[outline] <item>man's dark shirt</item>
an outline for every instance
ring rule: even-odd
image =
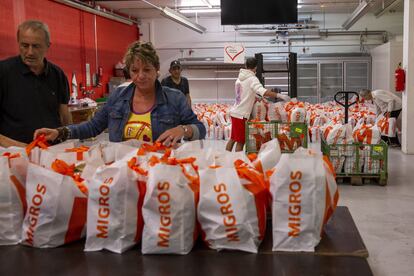
[[[45,58],[45,69],[43,73],[37,76],[22,62],[20,56],[16,56],[0,61],[0,134],[22,142],[28,143],[33,140],[33,134],[36,129],[44,127],[53,128],[61,126],[59,111],[60,104],[67,104],[69,100],[69,88],[68,81],[63,71],[57,66],[49,62]]]
[[[164,78],[161,83],[162,86],[165,86],[179,90],[185,94],[186,95],[190,94],[189,93],[189,86],[188,79],[184,77],[181,77],[181,80],[179,84],[176,84],[173,80],[171,76],[167,76],[169,77]]]

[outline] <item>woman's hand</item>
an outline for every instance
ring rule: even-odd
[[[47,141],[53,141],[57,138],[59,133],[57,129],[41,128],[42,129],[37,129],[34,133],[33,141],[34,140],[39,136],[39,135],[44,134]]]
[[[183,127],[182,126],[178,126],[174,128],[172,128],[167,130],[159,136],[156,142],[161,142],[166,146],[171,146],[173,147],[177,145],[180,140],[184,137],[185,133],[185,131]]]

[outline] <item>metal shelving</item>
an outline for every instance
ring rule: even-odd
[[[328,101],[333,99],[333,96],[336,92],[344,90],[357,92],[362,89],[371,87],[371,57],[366,55],[364,56],[329,56],[319,57],[315,56],[310,58],[299,58],[298,67],[298,99],[304,101],[315,103]]]
[[[299,56],[297,64],[297,96],[299,100],[314,103],[323,102],[328,100],[332,100],[334,94],[339,91],[358,91],[363,88],[371,88],[371,57],[368,55],[344,55],[325,55]],[[214,100],[218,102],[225,100],[230,101],[234,100],[234,82],[236,81],[239,70],[244,65],[238,64],[224,64],[223,61],[217,58],[189,58],[180,60],[184,70],[183,75],[189,79],[192,98],[203,100]],[[267,57],[264,61],[265,65],[265,69],[270,69],[272,72],[264,73],[266,81],[266,87],[270,88],[277,87],[284,91],[288,91],[290,81],[286,70],[288,61],[285,57],[271,58]],[[278,70],[286,72],[273,72]]]

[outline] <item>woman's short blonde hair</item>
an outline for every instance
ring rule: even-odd
[[[137,57],[145,63],[148,63],[153,65],[156,68],[157,72],[160,68],[160,65],[159,58],[154,47],[153,46],[151,42],[147,42],[143,43],[138,41],[136,41],[129,45],[124,57],[124,62],[129,72],[130,67],[134,62]]]

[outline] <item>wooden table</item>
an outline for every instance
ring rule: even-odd
[[[365,257],[368,253],[349,212],[347,207],[338,207],[333,217],[326,227],[326,231],[315,253],[295,253],[271,252],[271,230],[267,232],[267,236],[262,245],[258,254],[254,254],[235,251],[216,252],[198,244],[191,253],[185,256],[163,255],[141,255],[139,246],[122,254],[111,253],[106,251],[94,252],[83,252],[84,241],[78,242],[57,248],[49,249],[37,249],[19,245],[0,247],[0,275],[77,275],[120,275],[195,275],[199,276],[228,275],[293,275],[373,275]]]
[[[76,124],[86,121],[90,120],[92,118],[98,107],[93,107],[87,106],[83,107],[79,106],[71,106],[69,107],[69,111],[71,114],[73,123]]]

